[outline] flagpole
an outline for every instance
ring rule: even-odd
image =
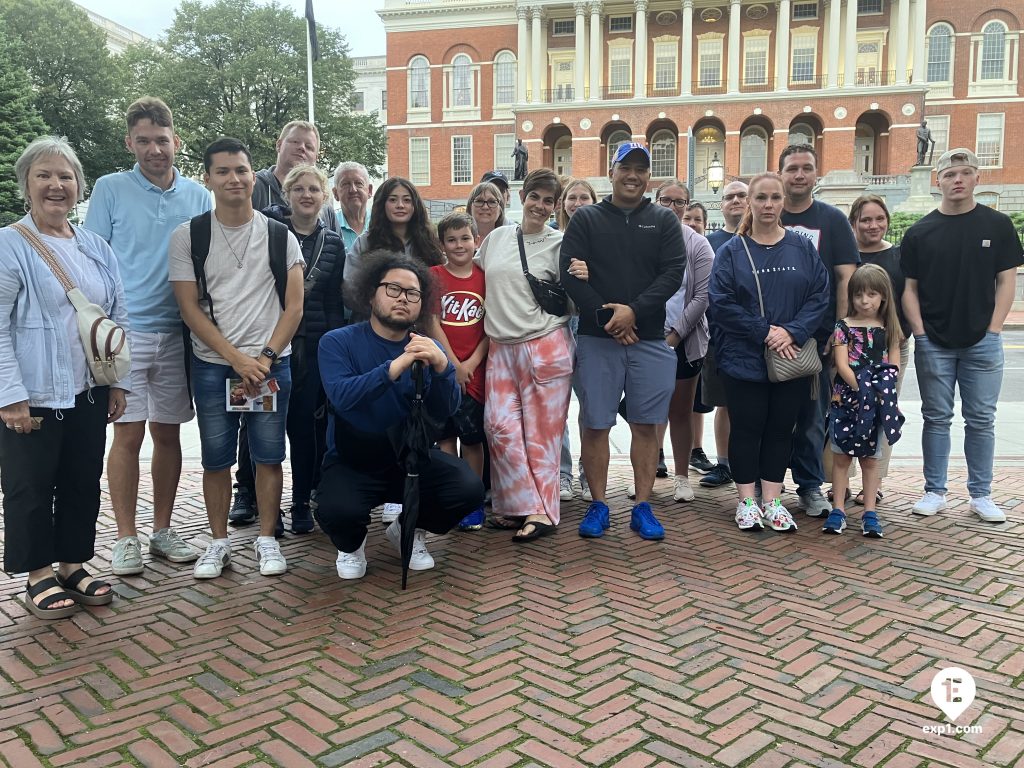
[[[313,60],[312,43],[310,34],[309,23],[306,26],[307,36],[307,78],[308,100],[308,121],[315,124],[314,113],[313,67]]]

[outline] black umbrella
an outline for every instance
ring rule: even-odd
[[[401,539],[402,589],[406,589],[409,567],[420,508],[419,474],[430,464],[429,452],[433,442],[431,422],[426,412],[423,396],[424,384],[423,362],[415,361],[412,367],[412,375],[415,386],[415,392],[398,450],[398,457],[406,471],[402,513],[400,517]]]

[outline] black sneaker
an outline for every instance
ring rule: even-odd
[[[708,488],[714,488],[731,483],[733,479],[729,468],[721,464],[716,464],[699,482],[700,486]]]
[[[314,523],[310,505],[293,505],[290,510],[291,526],[292,533],[297,534],[308,534],[313,532],[314,528]]]
[[[228,516],[228,522],[234,526],[245,526],[254,523],[257,517],[257,513],[255,501],[247,488],[235,484],[235,491],[233,503]]]
[[[702,474],[706,474],[712,471],[717,465],[710,461],[702,448],[697,448],[692,450],[689,462],[690,467]]]
[[[666,463],[663,449],[659,449],[659,460],[656,471],[656,478],[668,478],[668,469]]]

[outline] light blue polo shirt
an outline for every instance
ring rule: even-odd
[[[194,217],[211,209],[211,196],[204,187],[180,175],[176,167],[174,184],[166,192],[150,182],[136,164],[132,170],[105,175],[96,181],[91,196],[84,226],[107,241],[116,255],[124,288],[130,329],[147,333],[170,333],[180,329],[180,314],[168,277],[168,246],[171,233],[176,227]]]
[[[352,247],[358,237],[367,231],[370,223],[370,205],[367,206],[363,232],[355,232],[349,225],[344,215],[343,209],[338,210],[339,233],[342,237],[345,246],[346,252],[351,252]]]

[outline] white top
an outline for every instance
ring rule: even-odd
[[[537,302],[522,269],[517,242],[517,227],[506,226],[494,229],[483,241],[474,259],[485,272],[485,332],[490,339],[502,343],[517,343],[541,337],[568,323],[569,315],[555,316],[543,311]],[[529,271],[538,278],[559,283],[559,261],[562,232],[545,227],[542,233],[524,235],[524,244]]]
[[[229,343],[244,354],[255,357],[266,347],[281,316],[282,311],[269,261],[267,217],[255,210],[251,222],[240,227],[223,227],[216,219],[215,213],[211,217],[211,245],[205,268],[207,283],[219,331]],[[169,280],[195,283],[195,274],[191,260],[190,225],[186,222],[173,231],[169,248]],[[194,352],[199,359],[216,364],[228,364],[192,332],[191,337]],[[287,269],[304,266],[299,245],[293,234],[289,233],[286,263]],[[291,353],[291,344],[278,354],[283,357]]]

